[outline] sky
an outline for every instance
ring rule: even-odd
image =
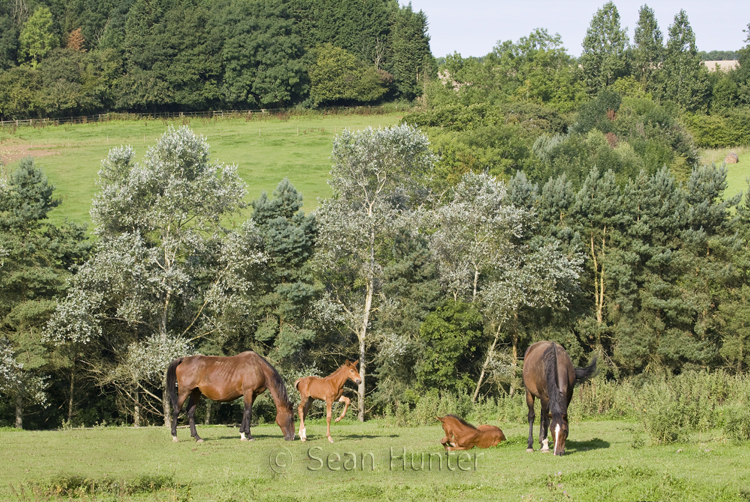
[[[433,56],[440,57],[457,52],[464,56],[483,56],[490,52],[497,42],[508,40],[517,41],[520,37],[528,36],[534,28],[546,28],[550,34],[559,33],[569,54],[579,57],[583,40],[595,12],[605,4],[605,0],[583,0],[572,2],[549,0],[512,1],[502,0],[411,0],[412,8],[416,11],[423,10],[427,15]],[[684,9],[695,34],[698,50],[706,51],[719,50],[736,50],[745,46],[747,33],[742,32],[750,22],[750,0],[653,0],[646,3],[654,11],[666,44],[669,26],[673,23],[675,14]],[[638,11],[644,0],[634,2],[616,1],[622,27],[627,27],[631,42],[638,17]],[[402,5],[409,4],[408,0],[399,0]]]

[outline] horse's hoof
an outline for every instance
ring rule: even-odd
[[[531,453],[535,451],[534,450],[533,448],[527,448],[526,451],[527,452]]]
[[[306,438],[300,437],[300,441],[302,442],[306,442]]]
[[[550,449],[548,448],[546,449],[541,449],[540,451],[543,453],[549,453],[550,451]]]
[[[202,443],[205,441],[201,438],[196,438],[196,442],[198,443]]]
[[[179,439],[175,436],[173,436],[172,439],[173,442],[179,442]]]
[[[341,417],[335,419],[335,423],[338,423],[341,419]]]
[[[241,436],[241,441],[249,441],[249,439],[243,436],[242,438]]]
[[[334,442],[332,438],[330,437],[328,437],[329,442],[332,443]]]

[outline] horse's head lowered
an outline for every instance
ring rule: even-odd
[[[355,384],[360,385],[362,381],[361,377],[356,367],[359,361],[359,360],[351,362],[347,359],[344,365],[346,368],[347,373],[347,377],[352,380]]]
[[[289,406],[277,406],[277,411],[276,422],[283,432],[285,440],[290,441],[295,439],[294,417],[293,408],[291,403],[287,403]]]
[[[554,455],[562,456],[565,451],[565,445],[569,430],[567,414],[553,414],[550,423],[550,428],[554,442]]]

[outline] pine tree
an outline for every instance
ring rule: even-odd
[[[65,357],[48,347],[43,340],[44,327],[55,309],[55,299],[66,290],[67,280],[86,256],[90,246],[85,242],[85,227],[73,224],[58,227],[45,222],[48,213],[61,203],[52,197],[54,188],[31,158],[27,156],[11,174],[7,182],[0,185],[0,252],[3,256],[0,267],[0,347],[4,355],[0,368],[0,391],[14,398],[16,409],[16,427],[23,428],[24,408],[31,403],[43,404],[48,400],[45,391],[47,385],[45,375],[53,369],[53,359],[62,364]]]
[[[385,68],[394,75],[398,96],[410,100],[423,94],[423,86],[429,80],[436,77],[437,71],[437,66],[430,51],[429,42],[430,38],[427,32],[427,17],[422,11],[414,12],[410,4],[400,9],[396,14],[390,38],[389,63]]]
[[[314,251],[314,241],[317,231],[315,218],[302,212],[302,196],[286,178],[278,184],[271,199],[264,191],[253,203],[253,219],[263,243],[262,248],[267,256],[267,265],[259,274],[255,291],[259,311],[253,317],[260,320],[254,338],[264,346],[264,352],[271,353],[274,361],[299,362],[304,359],[302,351],[306,343],[312,340],[316,334],[310,323],[310,307],[317,294],[309,263]]]

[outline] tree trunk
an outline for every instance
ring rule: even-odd
[[[477,398],[488,366],[492,358],[493,352],[494,354],[494,349],[499,339],[500,332],[502,325],[497,328],[495,336],[492,345],[491,345],[484,363],[482,367],[481,373],[475,389],[474,393],[472,397],[472,403],[475,403]]]
[[[15,410],[15,427],[19,429],[23,429],[23,388],[21,387],[16,395]]]
[[[70,393],[68,407],[68,417],[67,419],[68,425],[72,425],[72,420],[74,400],[74,389],[76,364],[75,357],[72,363],[72,367],[70,385]]]
[[[595,248],[594,235],[592,232],[590,243],[591,252],[594,268],[594,293],[595,299],[597,324],[601,325],[603,321],[603,303],[604,305],[605,275],[604,263],[606,248],[606,227],[604,227],[601,239],[601,263],[600,265],[597,259],[597,254]]]
[[[171,429],[171,410],[169,398],[169,391],[167,388],[167,369],[164,370],[162,381],[162,400],[164,420],[164,426]],[[165,343],[167,336],[167,324],[168,310],[171,299],[171,292],[167,291],[161,318],[160,323],[160,336]],[[165,258],[165,263],[169,264],[169,261]]]
[[[369,316],[372,304],[374,280],[371,276],[368,281],[365,306],[362,326],[359,338],[359,343],[360,367],[359,371],[361,382],[358,387],[359,405],[358,418],[362,423],[364,420],[365,409],[366,377],[366,338],[369,321]]]
[[[134,427],[140,427],[140,422],[141,414],[139,396],[140,398],[140,392],[136,387],[134,399],[135,401],[134,410]]]
[[[517,371],[518,353],[518,335],[513,333],[512,338],[512,360],[511,364],[512,370],[512,377],[510,385],[509,394],[512,397],[514,394],[515,389],[514,382]]]

